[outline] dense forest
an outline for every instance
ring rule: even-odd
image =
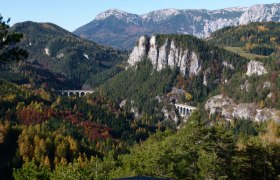
[[[128,154],[117,154],[112,151],[101,159],[94,157],[88,159],[80,157],[78,160],[68,164],[61,164],[52,171],[45,166],[38,166],[32,161],[24,164],[21,169],[14,171],[13,175],[17,179],[24,179],[28,176],[33,178],[44,179],[110,179],[140,175],[156,177],[162,177],[174,179],[275,179],[279,178],[280,172],[279,160],[280,156],[279,152],[280,148],[279,139],[280,141],[279,125],[273,121],[257,124],[247,121],[237,120],[230,123],[225,123],[218,118],[206,120],[203,119],[198,112],[194,112],[183,128],[176,132],[169,130],[163,132],[159,131],[144,142],[136,145],[130,149]],[[209,127],[209,121],[213,122]]]
[[[146,139],[150,134],[165,128],[148,122],[144,117],[138,120],[134,120],[132,114],[122,109],[113,102],[101,96],[88,96],[83,98],[71,97],[72,98],[57,96],[53,92],[43,88],[31,89],[28,87],[16,85],[12,83],[1,80],[0,85],[1,89],[0,102],[1,109],[0,113],[1,127],[1,175],[1,179],[11,177],[12,168],[18,168],[27,163],[32,163],[41,168],[47,168],[52,171],[58,166],[76,161],[79,159],[88,160],[92,157],[102,158],[112,151],[117,154],[126,153],[129,146]]]

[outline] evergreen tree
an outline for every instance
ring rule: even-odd
[[[9,32],[9,26],[8,24],[10,20],[9,18],[7,21],[3,20],[3,18],[0,14],[0,62],[6,62],[18,60],[22,60],[27,58],[28,57],[28,53],[24,50],[16,46],[16,42],[17,44],[23,36],[22,34],[14,32]]]

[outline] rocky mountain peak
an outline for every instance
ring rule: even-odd
[[[235,7],[225,8],[224,10],[228,11],[232,11],[233,12],[234,11],[239,12],[243,12],[249,9],[249,7],[244,7],[239,6]]]
[[[163,9],[161,10],[153,11],[149,13],[142,15],[141,14],[141,19],[142,17],[143,21],[150,21],[159,22],[167,19],[173,16],[175,16],[183,12],[181,11],[183,10],[173,9]]]
[[[158,10],[142,15],[138,15],[115,9],[111,9],[101,13],[91,22],[77,29],[74,33],[85,38],[87,38],[101,44],[109,45],[121,49],[132,49],[136,40],[142,35],[163,34],[189,34],[204,38],[210,36],[211,33],[219,29],[229,26],[234,26],[246,24],[253,22],[266,22],[271,21],[280,22],[280,3],[273,4],[256,5],[249,7],[236,7],[214,10],[196,9],[192,10],[188,9],[166,9]],[[116,18],[121,21],[112,25],[110,16]]]
[[[102,12],[95,17],[95,20],[100,21],[105,20],[110,17],[114,17],[120,20],[126,21],[128,23],[134,23],[140,20],[141,19],[139,15],[134,14],[130,13],[117,9],[109,9],[109,10]]]
[[[110,10],[105,10],[107,11],[102,12],[95,17],[96,20],[103,20],[109,17],[109,16],[124,17],[128,15],[129,13],[116,9],[108,9]]]
[[[262,22],[275,21],[279,21],[280,13],[280,4],[276,4],[276,3],[274,4],[265,5],[263,4],[259,4],[252,6],[245,11],[241,16],[239,20],[239,24],[243,25],[252,22]]]

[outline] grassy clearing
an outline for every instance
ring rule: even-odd
[[[223,48],[234,53],[236,53],[243,57],[254,60],[257,59],[262,59],[270,57],[268,56],[264,56],[260,55],[252,54],[248,52],[244,51],[242,47],[234,47],[228,46]]]

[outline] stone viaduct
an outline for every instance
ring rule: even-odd
[[[56,91],[62,95],[72,96],[76,95],[80,97],[85,96],[85,95],[93,93],[95,91],[89,90],[58,90]]]
[[[196,111],[196,107],[190,106],[183,104],[174,104],[175,106],[178,110],[180,115],[183,117],[189,116],[195,109]]]

